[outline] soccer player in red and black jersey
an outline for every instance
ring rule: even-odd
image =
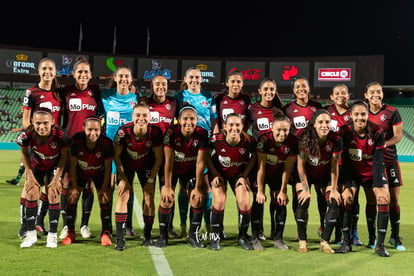
[[[329,244],[330,237],[338,219],[340,214],[340,208],[341,196],[338,190],[339,160],[342,152],[343,145],[339,133],[330,130],[331,120],[329,112],[324,109],[320,109],[314,113],[307,126],[303,131],[298,143],[299,153],[297,161],[299,181],[296,185],[294,191],[296,193],[294,199],[298,201],[295,217],[297,222],[299,241],[298,252],[307,252],[307,236],[306,232],[308,216],[308,211],[310,196],[310,186],[315,184],[315,190],[319,190],[326,198],[326,204],[328,207],[325,211],[325,228],[322,234],[320,245],[320,249],[324,252],[330,254],[334,253]]]
[[[226,85],[229,91],[222,93],[218,94],[215,98],[217,110],[219,115],[218,118],[218,123],[214,129],[214,133],[219,133],[219,131],[223,130],[225,121],[227,116],[232,113],[240,114],[244,127],[243,131],[245,136],[249,127],[248,114],[248,109],[251,102],[250,96],[242,91],[244,85],[243,74],[239,71],[235,70],[230,72],[227,76]]]
[[[188,243],[194,247],[199,248],[204,247],[200,240],[199,233],[203,214],[204,202],[204,196],[203,183],[207,157],[209,153],[208,142],[208,133],[204,128],[197,126],[197,110],[191,105],[185,103],[179,111],[178,118],[179,124],[168,128],[165,134],[164,139],[165,171],[165,183],[161,190],[161,198],[159,211],[160,227],[160,237],[157,243],[158,248],[166,245],[168,241],[167,228],[170,217],[172,204],[171,200],[174,196],[174,192],[177,181],[180,180],[180,183],[189,195],[190,203],[191,207],[190,214],[191,223],[189,232]]]
[[[54,60],[49,58],[44,58],[39,61],[38,69],[40,78],[39,83],[35,85],[27,90],[23,100],[22,111],[22,128],[26,130],[31,123],[32,114],[35,109],[44,108],[50,109],[53,115],[54,122],[57,126],[60,125],[60,120],[61,102],[57,90],[59,89],[60,85],[56,77],[56,65]],[[40,196],[40,201],[39,212],[37,216],[36,227],[40,233],[46,235],[47,233],[43,224],[45,214],[46,215],[48,207],[47,195],[44,188],[43,189]],[[21,193],[20,204],[22,226],[19,232],[19,236],[24,236],[25,229],[24,214],[24,209],[26,196],[24,188]],[[21,177],[24,171],[23,161],[20,165],[19,173],[17,178]]]
[[[49,215],[49,232],[47,236],[47,240],[46,247],[53,248],[57,247],[57,229],[60,213],[59,197],[61,190],[61,184],[60,179],[62,175],[68,154],[68,149],[70,144],[70,140],[63,129],[54,125],[54,120],[51,111],[47,108],[39,108],[33,112],[30,126],[17,137],[17,144],[21,147],[22,159],[26,169],[26,181],[25,185],[26,197],[27,235],[19,247],[24,248],[33,246],[37,241],[37,236],[35,227],[35,223],[37,208],[37,202],[39,195],[39,188],[45,186],[49,203],[48,207]],[[30,148],[31,154],[29,152]]]
[[[75,225],[77,210],[77,206],[81,191],[85,189],[87,184],[91,183],[96,187],[101,211],[100,215],[102,224],[101,243],[104,247],[112,244],[109,236],[111,212],[109,200],[111,193],[110,185],[111,167],[114,152],[112,140],[102,134],[100,117],[93,115],[87,117],[84,121],[83,131],[75,133],[72,137],[72,144],[70,150],[70,160],[69,173],[71,180],[71,184],[67,196],[67,204],[66,208],[68,232],[67,237],[63,239],[62,244],[71,244],[75,239]],[[81,226],[88,224],[86,219],[83,215]]]
[[[309,121],[317,110],[322,108],[322,105],[318,102],[311,99],[310,89],[309,82],[305,77],[300,76],[295,78],[292,88],[294,96],[294,100],[286,104],[283,109],[284,113],[289,117],[292,123],[291,131],[295,136],[300,137],[303,130],[307,125]],[[318,232],[319,235],[321,235],[323,231],[323,227],[324,215],[326,208],[326,204],[325,197],[318,189],[316,192],[317,196],[318,208],[321,223]],[[290,181],[293,183],[297,182],[297,165],[293,166],[293,171],[291,175],[292,180]],[[293,212],[296,213],[296,203],[294,200],[292,203]]]
[[[251,126],[252,135],[256,142],[262,134],[271,130],[274,117],[277,114],[283,114],[282,107],[283,109],[283,104],[277,93],[277,83],[272,79],[265,79],[260,82],[258,92],[261,96],[260,101],[250,105],[248,111],[249,113],[248,122]],[[263,228],[263,210],[264,206],[256,201],[257,183],[252,175],[250,178],[251,189],[253,193],[252,214],[251,223],[252,221],[252,232],[258,227],[260,228],[259,239],[265,240]],[[258,245],[260,248],[259,243],[254,242],[254,245]],[[252,171],[256,171],[255,167]]]
[[[255,143],[250,141],[250,139],[242,134],[243,128],[243,123],[241,114],[229,113],[224,121],[224,128],[222,132],[213,134],[211,138],[211,147],[214,153],[207,161],[209,171],[214,202],[212,207],[211,220],[211,236],[210,249],[215,250],[220,250],[220,238],[224,217],[224,211],[226,200],[227,183],[229,183],[232,190],[236,197],[237,203],[239,210],[239,246],[248,250],[252,249],[247,232],[250,222],[251,216],[250,193],[250,187],[248,179],[250,171],[255,165],[256,161],[255,148]]]
[[[274,245],[284,251],[289,249],[283,240],[284,227],[287,215],[286,206],[288,202],[287,189],[287,185],[289,181],[292,166],[296,160],[298,139],[290,133],[291,121],[286,115],[276,115],[273,121],[272,130],[261,135],[257,143],[257,156],[258,162],[257,177],[258,193],[257,191],[256,201],[261,204],[264,204],[266,200],[265,189],[265,185],[268,184],[270,189],[270,205],[269,203],[271,222],[273,231],[272,236],[274,240]]]
[[[399,232],[400,228],[400,211],[399,200],[400,188],[403,184],[401,174],[398,158],[396,144],[400,142],[402,138],[403,122],[398,110],[394,107],[382,102],[384,96],[381,84],[377,82],[373,82],[367,85],[365,96],[369,104],[369,120],[382,127],[384,131],[385,138],[384,147],[384,159],[390,195],[390,214],[391,234],[389,242],[399,251],[406,251],[405,247],[401,243]]]
[[[150,124],[153,124],[161,128],[163,135],[165,134],[166,129],[174,124],[176,111],[177,107],[177,102],[175,98],[167,95],[168,89],[168,81],[166,77],[162,75],[158,75],[153,78],[151,82],[151,94],[147,97],[143,97],[139,100],[145,102],[149,106],[151,114],[151,119]],[[168,232],[169,238],[179,238],[178,234],[174,230],[173,223],[175,204],[173,205],[169,228]],[[160,185],[160,190],[164,183],[164,170],[160,169],[158,173],[158,178]],[[164,158],[163,162],[162,169],[164,166]]]
[[[339,131],[341,126],[345,125],[346,123],[350,121],[350,107],[348,103],[349,99],[350,99],[349,90],[346,84],[340,83],[333,87],[330,97],[331,101],[334,103],[325,107],[331,115],[331,131]],[[363,245],[359,238],[357,226],[359,217],[359,209],[360,209],[358,197],[359,195],[359,190],[355,192],[354,196],[353,205],[342,204],[341,207],[342,209],[352,209],[352,217],[353,221],[352,226],[353,227],[352,231],[353,245],[359,246]],[[342,237],[341,224],[340,226],[340,219],[336,228],[335,238],[335,242],[337,243],[341,242]],[[340,159],[339,168],[339,185],[342,189],[343,185],[342,176],[343,175],[342,170],[341,161]],[[343,212],[348,212],[345,210],[343,210]],[[348,229],[344,230],[348,232]]]
[[[125,124],[119,128],[114,140],[115,145],[114,152],[114,158],[117,169],[118,177],[118,199],[115,211],[115,216],[117,239],[116,250],[125,250],[124,230],[127,217],[127,205],[130,193],[133,189],[133,183],[135,174],[137,174],[143,193],[143,213],[144,229],[143,242],[144,246],[152,246],[151,233],[155,215],[155,205],[154,201],[156,176],[162,164],[162,147],[163,137],[161,129],[154,125],[149,124],[151,118],[149,106],[144,103],[139,103],[133,108],[132,122]]]
[[[73,67],[72,74],[75,84],[63,87],[60,92],[60,96],[62,100],[62,106],[64,107],[62,127],[65,129],[69,137],[83,130],[85,120],[88,116],[97,115],[99,97],[99,85],[90,83],[92,76],[90,63],[83,57],[79,57]],[[82,214],[81,235],[85,238],[89,238],[91,234],[88,226],[90,213],[91,215],[94,198],[93,186],[89,184],[83,187],[82,192]],[[61,198],[61,210],[63,221],[63,228],[59,236],[62,240],[66,238],[68,231],[66,220],[66,203],[67,205],[66,195],[68,191],[70,182],[68,169],[67,169],[62,180],[63,186]]]
[[[344,125],[341,129],[341,134],[343,139],[344,147],[342,158],[342,165],[347,173],[346,186],[352,188],[353,192],[358,185],[363,187],[366,195],[366,215],[369,238],[369,242],[368,246],[375,249],[377,254],[387,258],[389,254],[385,248],[384,243],[387,230],[389,215],[389,192],[387,186],[387,179],[385,175],[384,158],[384,132],[382,128],[368,120],[369,116],[369,107],[364,101],[355,101],[351,107],[351,115],[352,123]],[[375,247],[375,227],[374,223],[377,215],[377,239]],[[343,220],[344,228],[348,225],[349,229],[352,221],[348,222]],[[373,210],[378,208],[378,214]]]

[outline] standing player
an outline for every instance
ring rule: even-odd
[[[197,125],[205,129],[209,136],[216,127],[217,121],[216,103],[212,93],[201,88],[202,79],[201,72],[197,67],[189,67],[186,71],[184,78],[186,89],[177,92],[174,97],[176,98],[178,107],[181,108],[184,102],[193,106],[197,111],[197,116],[198,118]],[[186,190],[180,190],[178,196],[179,207],[180,211],[181,229],[181,237],[186,237],[186,225],[189,201],[189,200]],[[210,217],[212,202],[212,194],[207,175],[207,168],[205,172],[204,182],[205,188],[204,220],[206,224],[207,231],[210,231]]]
[[[32,113],[33,110],[41,108],[49,108],[53,114],[54,124],[58,126],[60,121],[60,116],[61,102],[57,90],[59,89],[60,85],[56,77],[56,65],[53,59],[47,58],[42,58],[39,63],[38,68],[40,80],[39,83],[28,89],[23,100],[23,104],[22,108],[23,112],[22,123],[23,129],[27,129],[31,123]],[[45,187],[42,187],[42,191],[39,200],[39,208],[36,217],[36,228],[42,235],[47,235],[47,232],[44,226],[44,218],[49,207],[48,204],[48,197],[46,193]],[[20,237],[24,236],[26,225],[25,220],[27,216],[25,214],[26,189],[24,188],[21,195],[20,204],[21,228],[19,232]]]
[[[204,247],[199,238],[200,227],[203,214],[204,198],[206,186],[203,185],[204,179],[204,172],[208,155],[208,134],[205,129],[197,125],[197,110],[192,105],[184,104],[179,113],[178,118],[179,124],[168,128],[164,137],[165,173],[165,184],[162,191],[162,199],[173,197],[176,184],[179,179],[180,181],[181,190],[185,190],[188,194],[191,206],[190,213],[191,224],[188,239],[188,243],[196,248]],[[161,224],[165,224],[168,222],[164,221],[160,224],[160,238],[157,245],[161,247],[167,244],[168,236],[161,227]],[[172,211],[164,208],[163,212],[168,213]],[[168,215],[162,217],[168,220]]]
[[[268,184],[270,189],[270,212],[272,227],[274,230],[273,237],[275,246],[284,251],[289,249],[283,239],[283,233],[287,215],[286,206],[288,202],[287,186],[290,176],[292,166],[296,160],[298,139],[290,133],[291,122],[287,115],[275,115],[272,125],[272,130],[261,135],[257,143],[257,159],[258,163],[257,176],[257,184],[258,188],[256,200],[259,204],[264,204],[266,200],[265,189],[265,185]]]
[[[401,174],[398,158],[396,144],[400,142],[402,138],[403,123],[400,114],[396,108],[382,102],[384,96],[381,85],[377,82],[368,83],[365,94],[364,94],[369,104],[369,120],[382,127],[384,131],[385,140],[384,145],[384,158],[389,191],[390,193],[390,213],[391,235],[389,241],[397,250],[402,251],[406,250],[401,241],[399,233],[400,227],[400,211],[399,200],[400,188],[403,184]]]
[[[97,114],[99,98],[99,86],[96,84],[91,84],[90,81],[92,77],[90,65],[88,61],[84,57],[80,57],[73,66],[72,74],[75,84],[63,87],[61,91],[62,106],[64,107],[62,127],[65,129],[69,137],[83,130],[85,119],[89,116]],[[80,232],[83,238],[88,238],[92,235],[88,226],[90,214],[91,214],[94,200],[93,188],[88,182],[82,189],[82,215]],[[64,226],[58,238],[65,239],[68,232],[68,227],[66,221],[66,207],[67,201],[66,197],[70,184],[69,172],[66,170],[62,181],[63,185],[61,199],[61,211]]]
[[[21,147],[22,159],[26,169],[26,179],[25,187],[27,198],[26,202],[27,232],[26,236],[20,246],[22,248],[32,247],[37,241],[37,236],[35,226],[37,200],[39,196],[39,188],[45,186],[48,199],[49,223],[49,232],[47,236],[46,248],[57,248],[57,229],[59,220],[60,212],[59,198],[61,189],[61,184],[60,180],[66,163],[70,142],[64,130],[59,127],[54,125],[54,120],[51,111],[47,108],[40,108],[33,111],[32,124],[17,137],[17,144]],[[29,154],[29,147],[33,153]]]
[[[342,152],[343,145],[339,133],[331,131],[331,118],[329,112],[324,109],[318,109],[308,123],[299,140],[299,155],[297,160],[298,174],[300,182],[296,184],[295,191],[297,195],[298,203],[295,215],[298,229],[299,243],[298,252],[307,252],[307,232],[308,210],[310,198],[310,185],[315,184],[315,190],[319,190],[326,198],[326,202],[327,208],[324,221],[325,227],[321,237],[320,248],[324,253],[332,254],[334,253],[329,244],[330,237],[338,219],[340,214],[340,208],[341,196],[338,190],[339,160]]]
[[[294,96],[294,100],[288,103],[284,107],[284,112],[291,119],[292,125],[291,131],[295,136],[299,137],[313,115],[317,110],[322,108],[322,105],[318,102],[311,99],[309,81],[304,77],[300,76],[295,78],[292,89]],[[324,215],[326,211],[326,205],[325,196],[316,189],[318,208],[320,219],[320,226],[317,233],[321,236],[323,231],[324,219]],[[293,193],[293,199],[292,204],[293,212],[296,213],[297,200],[295,192],[295,189],[292,189]],[[292,183],[296,183],[298,180],[293,178],[297,178],[296,166],[294,166],[292,174]]]
[[[127,214],[127,204],[133,188],[134,175],[137,174],[143,193],[143,213],[144,229],[143,242],[144,246],[148,246],[152,245],[151,234],[155,213],[154,194],[155,196],[155,182],[158,171],[162,164],[162,147],[163,137],[161,129],[154,125],[149,125],[151,117],[148,105],[140,103],[133,108],[132,122],[125,124],[119,128],[114,140],[115,145],[114,152],[114,158],[117,169],[118,179],[118,199],[115,211],[115,216],[117,236],[116,250],[125,250],[124,230]]]
[[[215,250],[220,250],[220,238],[224,217],[224,210],[226,202],[227,183],[229,183],[232,190],[235,195],[239,211],[239,246],[248,250],[252,249],[247,232],[250,222],[251,216],[250,193],[250,187],[248,177],[250,171],[255,165],[256,160],[255,149],[255,143],[249,142],[250,139],[242,134],[243,126],[241,115],[234,113],[229,113],[224,121],[224,128],[222,132],[214,134],[211,139],[212,149],[214,153],[212,157],[208,159],[208,166],[212,181],[211,183],[214,201],[211,216],[211,236],[210,249]]]
[[[70,151],[70,160],[69,173],[71,180],[71,184],[67,196],[67,220],[68,232],[67,237],[63,239],[62,244],[68,245],[75,241],[75,226],[77,210],[77,205],[80,194],[85,188],[88,183],[92,184],[96,187],[101,211],[100,214],[102,226],[101,239],[101,245],[107,246],[112,244],[109,236],[110,224],[110,218],[111,218],[109,201],[110,195],[110,185],[111,167],[113,156],[113,144],[111,140],[102,133],[100,117],[93,115],[89,115],[84,121],[83,131],[75,133],[72,137],[72,143]]]
[[[166,77],[161,75],[158,75],[153,78],[151,82],[151,95],[147,98],[144,97],[139,100],[146,102],[150,108],[151,118],[150,124],[153,124],[161,128],[163,135],[165,134],[166,129],[174,124],[175,116],[177,107],[177,103],[176,99],[172,97],[167,95],[168,89],[168,81]],[[168,232],[169,238],[174,239],[179,237],[174,230],[173,226],[173,222],[175,207],[175,201],[172,210],[171,217]],[[158,173],[158,178],[160,185],[160,190],[164,183],[164,156],[163,158],[163,163]]]
[[[385,248],[384,243],[388,225],[389,213],[389,192],[387,188],[387,180],[385,175],[384,158],[384,132],[382,128],[368,120],[369,116],[369,107],[364,101],[357,101],[351,105],[351,115],[352,123],[344,125],[341,130],[344,145],[344,149],[342,159],[344,170],[348,172],[346,182],[347,187],[352,187],[351,181],[354,181],[356,186],[362,186],[365,192],[368,211],[372,209],[378,209],[377,218],[377,233],[378,235],[375,250],[378,255],[384,257],[389,257],[389,254]],[[369,240],[369,245],[375,244],[375,226],[368,221],[375,221],[375,212],[366,212]],[[345,228],[351,225],[344,225]]]
[[[105,120],[105,135],[114,141],[114,139],[119,127],[132,121],[132,112],[133,108],[138,101],[141,94],[132,93],[130,89],[133,81],[131,69],[127,66],[121,65],[115,71],[108,85],[109,89],[106,89],[101,92],[102,110]],[[129,197],[128,206],[128,213],[125,230],[127,236],[135,236],[135,232],[132,225],[134,195],[132,191]],[[116,167],[113,161],[112,165],[111,184],[111,188],[114,189],[114,182],[116,170]],[[111,197],[111,209],[112,207],[112,195]]]
[[[275,115],[283,114],[282,108],[283,104],[278,95],[276,82],[272,79],[265,79],[260,82],[258,92],[261,97],[261,101],[250,105],[248,109],[249,117],[249,123],[251,126],[252,137],[256,140],[263,134],[271,130],[272,128],[272,123]],[[252,213],[252,217],[251,221],[252,225],[252,243],[255,250],[263,250],[260,240],[265,240],[263,225],[263,216],[264,208],[263,204],[259,204],[256,199],[257,189],[257,184],[255,177],[251,177],[251,189],[253,193]],[[271,232],[275,232],[273,228],[274,224],[273,217],[272,218],[272,228]],[[269,206],[270,210],[276,206]],[[257,176],[255,167],[254,172],[255,176]],[[269,204],[272,205],[273,201]]]

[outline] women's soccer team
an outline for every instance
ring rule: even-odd
[[[362,244],[358,236],[359,190],[363,188],[366,198],[365,212],[368,231],[368,244],[379,256],[388,257],[385,241],[389,220],[391,233],[388,243],[396,250],[406,251],[400,239],[400,207],[398,202],[402,179],[395,146],[402,138],[402,119],[397,109],[383,102],[384,96],[380,82],[367,84],[363,99],[351,103],[348,88],[344,83],[333,87],[330,97],[332,104],[325,106],[311,98],[309,82],[305,77],[297,77],[293,82],[294,99],[285,105],[278,96],[277,85],[273,79],[262,79],[258,89],[260,99],[253,104],[249,94],[243,92],[243,74],[237,71],[230,72],[226,79],[227,91],[215,95],[201,88],[202,78],[200,70],[193,66],[186,71],[182,89],[173,96],[168,96],[168,80],[162,75],[152,78],[150,95],[143,97],[134,89],[131,69],[123,65],[116,69],[111,80],[104,89],[90,83],[92,76],[90,65],[86,59],[79,58],[73,68],[74,85],[60,87],[56,77],[56,64],[51,58],[43,58],[39,64],[39,82],[27,90],[23,103],[23,129],[16,141],[21,148],[21,162],[27,171],[20,199],[21,248],[33,247],[41,234],[46,236],[46,248],[56,248],[59,241],[66,246],[76,241],[75,226],[78,202],[82,197],[82,213],[80,232],[81,238],[90,238],[89,220],[96,188],[100,208],[101,230],[101,245],[110,246],[114,240],[116,250],[125,250],[127,236],[136,236],[132,223],[135,194],[134,179],[136,174],[142,189],[142,217],[144,228],[141,238],[144,246],[166,247],[169,239],[185,238],[192,247],[201,248],[207,245],[201,231],[203,216],[211,250],[221,250],[220,240],[226,239],[224,217],[228,186],[235,196],[238,213],[238,245],[245,250],[263,250],[262,241],[266,239],[263,227],[264,205],[269,195],[270,235],[275,247],[283,251],[290,250],[283,238],[289,200],[288,187],[292,189],[292,208],[297,228],[298,252],[307,252],[307,229],[312,186],[316,194],[319,217],[320,250],[326,254],[345,253]],[[173,221],[177,201],[180,219],[180,235],[174,231]],[[153,223],[158,215],[159,233],[157,241],[153,241]],[[160,193],[159,202],[155,202],[156,182]],[[59,215],[62,215],[62,230],[58,236]],[[44,219],[48,212],[49,228],[44,227]],[[114,208],[115,227],[113,232],[112,213]],[[180,186],[176,201],[176,184]],[[338,244],[336,250],[331,248],[332,243]]]

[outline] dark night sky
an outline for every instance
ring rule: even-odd
[[[280,4],[280,1],[272,1],[271,5],[264,2],[242,2],[228,1],[225,9],[211,2],[193,2],[182,7],[160,5],[134,8],[129,14],[125,13],[122,17],[108,6],[105,11],[112,12],[117,15],[105,17],[98,13],[86,12],[86,16],[74,16],[56,13],[52,18],[47,17],[40,20],[18,21],[15,25],[6,20],[0,27],[0,44],[57,49],[74,51],[78,50],[79,26],[82,21],[83,33],[82,50],[87,52],[112,53],[113,29],[117,25],[117,39],[116,54],[144,55],[146,51],[147,26],[150,30],[150,55],[217,57],[268,57],[366,55],[385,55],[385,68],[384,85],[414,85],[413,71],[410,65],[414,63],[414,22],[411,18],[414,11],[414,3],[407,1],[392,1],[392,5],[370,0],[368,1],[342,1],[340,6],[337,1],[319,1],[315,5],[312,0],[305,4],[291,1],[287,4]]]

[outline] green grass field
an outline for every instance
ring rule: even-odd
[[[376,255],[373,250],[365,247],[353,247],[354,251],[347,254],[326,255],[319,250],[319,243],[317,232],[319,222],[315,199],[311,202],[308,230],[308,253],[297,253],[296,230],[290,203],[288,207],[288,217],[285,232],[285,240],[291,249],[285,253],[275,248],[270,240],[263,241],[264,251],[260,252],[243,250],[237,246],[237,217],[234,196],[229,192],[224,224],[229,239],[222,241],[222,250],[217,252],[207,249],[194,249],[188,246],[185,240],[170,240],[168,248],[163,249],[142,247],[139,236],[142,232],[135,215],[134,225],[139,237],[127,238],[126,251],[118,252],[112,247],[101,247],[99,238],[100,232],[99,207],[96,199],[90,223],[93,235],[92,239],[84,240],[79,236],[74,244],[67,246],[60,245],[55,249],[45,249],[46,240],[43,236],[33,248],[21,249],[17,233],[19,226],[19,197],[23,186],[8,185],[5,180],[15,177],[20,155],[19,151],[2,151],[0,157],[0,253],[0,275],[167,275],[171,274],[178,275],[305,275],[309,274],[332,275],[414,275],[414,205],[411,201],[414,197],[414,189],[412,185],[414,176],[414,163],[401,163],[404,184],[400,194],[401,218],[401,236],[407,252],[399,252],[386,244],[388,250],[391,254],[391,258],[382,258]],[[363,191],[360,197],[361,210],[359,224],[360,240],[367,244],[367,235],[364,210],[365,202]],[[265,230],[267,237],[270,231],[268,203],[265,204]],[[156,240],[158,234],[158,220],[156,216],[153,233]],[[173,224],[179,229],[179,219],[177,214]],[[136,190],[136,197],[141,200],[141,190]],[[78,215],[77,232],[79,228],[79,217]]]

